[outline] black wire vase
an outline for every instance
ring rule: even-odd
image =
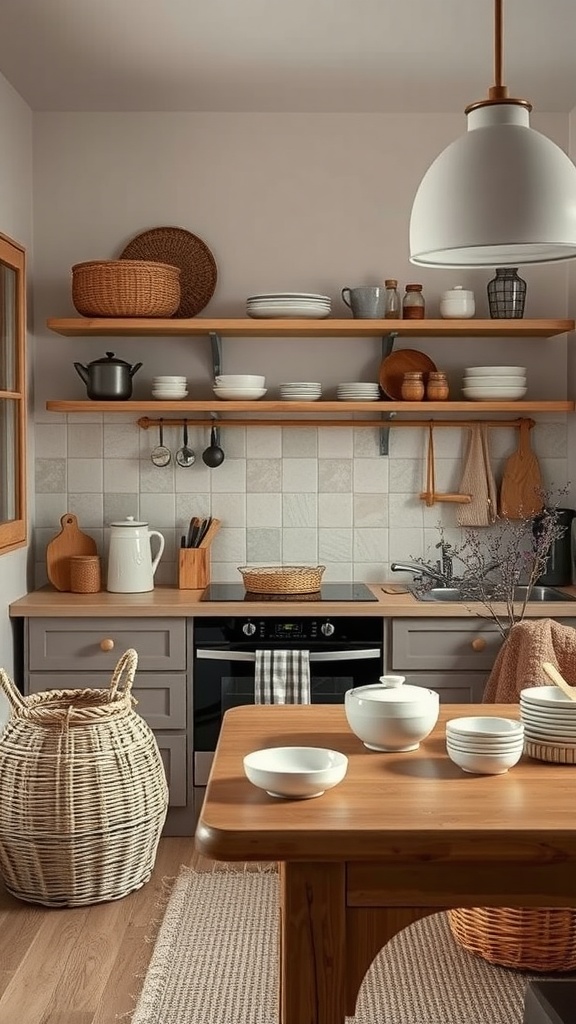
[[[525,281],[518,276],[517,268],[496,268],[496,276],[487,284],[490,318],[523,318],[524,310],[527,285]]]

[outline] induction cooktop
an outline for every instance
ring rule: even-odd
[[[362,583],[342,582],[344,583],[327,583],[322,585],[319,591],[307,594],[257,594],[246,590],[242,584],[226,583],[212,583],[203,592],[201,601],[212,602],[243,602],[241,601],[280,603],[289,601],[310,603],[327,601],[374,602],[379,600],[366,585]]]

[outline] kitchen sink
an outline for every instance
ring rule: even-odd
[[[424,592],[415,587],[409,587],[410,591],[418,600],[426,602],[464,602],[471,603],[476,599],[468,593],[464,593],[457,587],[436,587]],[[576,597],[565,593],[549,586],[535,586],[530,589],[529,602],[567,602],[575,601]],[[515,601],[524,601],[528,587],[522,586],[515,587],[514,597]]]

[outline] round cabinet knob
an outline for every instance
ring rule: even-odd
[[[477,637],[472,641],[471,645],[474,650],[478,652],[485,650],[487,643],[485,639],[481,637]]]
[[[256,633],[256,628],[255,624],[251,622],[248,622],[243,625],[242,629],[243,633],[247,636],[252,636]]]
[[[332,636],[335,632],[335,627],[331,622],[326,622],[321,625],[320,630],[323,636],[328,637]]]
[[[101,640],[100,645],[100,649],[104,652],[108,652],[113,650],[115,645],[114,640],[110,638],[106,638]]]

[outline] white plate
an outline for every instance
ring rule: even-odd
[[[264,300],[293,299],[307,299],[320,301],[330,303],[331,301],[330,297],[323,295],[312,293],[286,292],[282,293],[265,293],[258,295],[254,295],[247,297],[247,302],[254,302]]]
[[[263,310],[247,310],[248,316],[252,318],[262,318],[309,319],[319,319],[329,317],[330,310],[326,309],[318,309],[312,310],[293,307],[278,306],[280,307],[271,307],[267,311]]]
[[[219,399],[228,400],[252,401],[260,399],[267,393],[267,389],[263,388],[248,388],[244,389],[234,388],[213,388],[214,393]]]
[[[565,714],[573,715],[576,722],[576,702],[572,701],[560,688],[554,685],[546,685],[542,686],[529,687],[520,691],[520,705],[525,704],[547,709],[561,710]]]
[[[476,366],[474,367],[466,367],[464,371],[466,375],[473,376],[480,376],[484,375],[499,376],[503,375],[522,376],[526,375],[526,367],[512,366]]]
[[[527,393],[527,388],[473,388],[467,387],[462,389],[466,399],[478,401],[513,401],[520,400]]]
[[[526,386],[526,377],[520,376],[503,376],[500,377],[496,376],[480,376],[476,377],[472,376],[465,376],[462,382],[464,387],[508,387],[513,388]]]

